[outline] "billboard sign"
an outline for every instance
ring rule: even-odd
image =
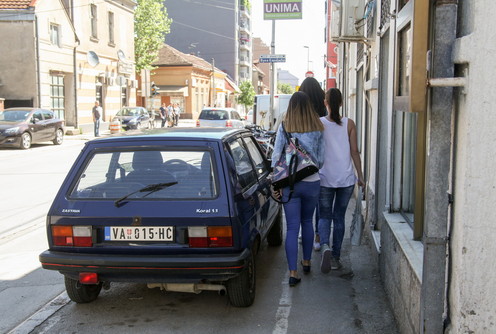
[[[264,0],[264,20],[290,19],[302,19],[302,0]]]

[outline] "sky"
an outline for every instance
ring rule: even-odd
[[[324,39],[325,27],[325,0],[302,0],[302,19],[282,20],[276,20],[275,25],[275,54],[286,54],[286,63],[276,63],[277,67],[288,71],[295,76],[299,78],[300,82],[304,80],[307,67],[314,72],[316,79],[320,82],[325,81],[324,56],[326,52]],[[252,31],[253,37],[260,37],[270,48],[272,37],[272,20],[263,20],[263,6],[264,0],[251,0],[251,7]],[[308,49],[303,46],[309,46]]]

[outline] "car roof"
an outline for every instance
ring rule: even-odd
[[[221,140],[226,137],[228,137],[237,133],[250,133],[250,131],[246,129],[218,128],[211,127],[213,128],[206,127],[202,128],[192,127],[191,128],[184,127],[180,128],[158,128],[150,130],[131,130],[124,133],[108,136],[110,137],[95,139],[91,142],[114,141],[119,141],[140,140],[144,139],[149,140],[171,139],[184,140],[189,140],[193,139],[198,140]]]
[[[217,107],[219,108],[215,107],[205,107],[207,108],[202,108],[202,112],[204,110],[215,110],[232,111],[237,111],[233,108],[229,108]]]
[[[42,110],[51,111],[50,109],[42,108],[24,107],[17,107],[13,108],[9,108],[2,110],[5,111],[25,111]]]

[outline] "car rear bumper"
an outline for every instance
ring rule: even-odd
[[[246,268],[251,254],[250,250],[246,249],[242,252],[234,254],[208,255],[176,255],[172,256],[154,255],[116,255],[88,254],[57,252],[48,250],[40,254],[39,258],[43,269],[56,270],[71,278],[78,279],[79,273],[86,272],[97,273],[101,281],[139,282],[186,283],[224,281],[236,276]]]

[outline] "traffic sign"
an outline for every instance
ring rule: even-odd
[[[260,63],[267,63],[282,62],[286,62],[286,55],[282,54],[271,54],[269,55],[260,55],[259,60]]]

